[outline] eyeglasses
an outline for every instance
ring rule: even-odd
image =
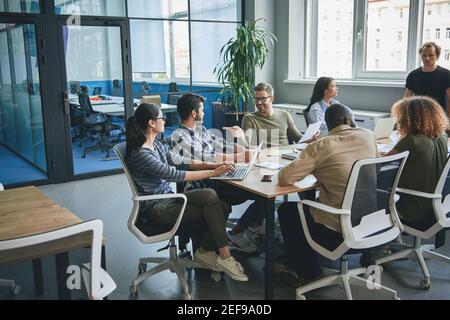
[[[153,119],[156,120],[160,119],[166,122],[167,121],[167,117],[163,116],[164,117],[158,117]]]
[[[266,99],[273,97],[271,96],[267,96],[265,97],[254,97],[255,101],[255,102],[259,102],[257,101],[264,103],[268,100]]]

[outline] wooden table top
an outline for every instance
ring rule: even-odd
[[[81,219],[67,209],[60,206],[34,186],[8,190],[0,192],[0,241],[10,239],[38,234],[59,229],[76,224],[80,223]],[[0,263],[15,262],[28,260],[48,255],[51,255],[82,247],[90,246],[92,237],[90,233],[82,234],[34,246],[26,247],[18,249],[4,251],[0,251]]]
[[[251,171],[243,181],[225,181],[226,183],[259,195],[265,198],[270,199],[280,196],[301,192],[313,189],[316,187],[315,179],[310,177],[298,183],[294,186],[283,186],[278,185],[278,174],[279,170],[272,170],[258,167],[254,165],[251,170]],[[263,149],[257,159],[256,164],[259,164],[268,162],[279,163],[285,165],[290,164],[291,160],[282,159],[280,154],[287,152],[292,151],[292,147],[282,147],[278,148]],[[262,175],[273,174],[273,182],[261,182]]]

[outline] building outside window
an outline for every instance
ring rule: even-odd
[[[289,77],[295,79],[300,74],[306,78],[315,78],[325,75],[336,76],[339,70],[339,76],[343,79],[381,79],[404,80],[408,72],[419,66],[418,48],[424,41],[436,41],[444,48],[450,47],[450,28],[449,24],[450,14],[443,9],[450,6],[450,0],[375,0],[359,1],[351,0],[338,2],[329,0],[290,0],[290,6],[303,6],[306,26],[291,25],[289,31],[300,35],[299,42],[304,41],[304,52],[299,52],[294,45],[289,50],[301,60],[306,59],[304,64],[295,67],[303,69],[298,71],[290,70]],[[352,12],[352,19],[342,19],[338,22],[330,23],[321,19],[317,20],[315,16],[322,17],[324,12]],[[326,56],[322,53],[331,46],[342,52],[351,52],[352,60],[345,59],[341,65],[336,65],[334,56]],[[316,32],[321,35],[327,32],[335,32],[338,36],[338,31],[346,33],[345,37],[337,36],[334,42],[325,42],[321,36],[314,40]],[[450,67],[446,61],[439,61],[444,67]],[[441,29],[445,30],[445,38],[441,34]],[[381,39],[383,39],[383,50],[381,50]]]

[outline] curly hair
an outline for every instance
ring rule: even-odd
[[[391,111],[392,117],[396,117],[397,129],[401,137],[403,137],[409,134],[422,134],[432,139],[437,138],[446,132],[449,122],[448,118],[440,105],[434,100],[428,97],[422,96],[415,96],[402,99],[394,104]]]

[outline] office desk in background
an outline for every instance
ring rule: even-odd
[[[265,202],[266,230],[266,243],[265,266],[265,299],[272,300],[274,296],[273,289],[273,274],[274,252],[274,226],[275,200],[277,196],[286,196],[290,194],[300,193],[315,189],[316,185],[316,180],[312,175],[299,182],[294,186],[290,186],[282,187],[278,185],[278,181],[277,174],[279,170],[271,170],[253,166],[250,172],[243,181],[217,181],[220,183],[224,183],[238,189],[243,193],[250,193],[256,196]],[[281,158],[281,153],[291,150],[290,146],[277,149],[270,149],[262,150],[255,163],[274,162],[278,162],[285,165],[292,162]],[[274,178],[272,182],[261,182],[261,177],[266,174],[273,174]]]
[[[125,112],[123,104],[104,104],[96,105],[92,105],[94,111],[97,112],[106,114],[112,116],[122,116],[126,113]],[[171,105],[162,103],[161,106],[161,110],[163,113],[170,112],[176,112],[177,108],[177,106],[175,105]],[[134,106],[135,110],[136,110],[137,106]]]
[[[61,207],[35,187],[27,187],[8,190],[0,192],[0,240],[4,240],[34,235],[67,227],[82,222],[78,217],[67,209]],[[82,234],[42,244],[12,250],[0,251],[0,264],[15,263],[24,261],[33,260],[33,269],[36,295],[41,295],[44,291],[42,273],[41,257],[55,255],[58,292],[58,299],[70,299],[70,292],[67,287],[66,282],[67,276],[66,271],[69,264],[69,256],[68,251],[83,248],[90,247],[92,236],[88,233]],[[105,247],[103,243],[102,254],[102,265],[105,269]]]

